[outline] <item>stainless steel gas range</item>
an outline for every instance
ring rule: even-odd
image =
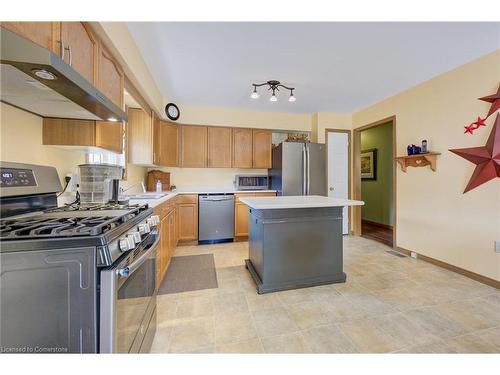
[[[159,219],[147,205],[129,205],[111,204],[81,205],[77,203],[57,208],[57,192],[62,190],[56,170],[51,167],[1,162],[0,202],[1,208],[0,233],[0,352],[9,353],[65,352],[78,353],[148,352],[156,329],[156,252],[160,238],[156,227]]]

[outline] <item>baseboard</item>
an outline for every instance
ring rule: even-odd
[[[362,224],[365,223],[374,226],[382,228],[387,229],[393,230],[393,226],[391,225],[380,223],[368,220],[362,219]]]
[[[234,242],[241,242],[248,241],[248,236],[237,236],[234,238]]]
[[[440,267],[451,271],[479,282],[497,289],[500,289],[500,281],[495,280],[490,278],[462,268],[436,259],[431,257],[416,253],[418,259],[422,260]],[[409,256],[411,256],[412,251],[399,247],[395,247],[394,250],[395,250]]]

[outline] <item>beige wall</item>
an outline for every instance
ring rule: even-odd
[[[42,145],[42,118],[25,111],[16,108],[0,102],[1,134],[1,138],[0,142],[1,149],[0,153],[2,161],[19,162],[33,164],[55,166],[63,183],[65,174],[74,172],[76,166],[85,162],[85,155],[80,152],[64,150],[56,147]]]
[[[344,114],[329,112],[318,112],[317,115],[317,141],[320,143],[325,143],[325,129],[329,128],[334,129],[352,129],[352,114]]]
[[[305,114],[282,113],[266,112],[256,112],[224,108],[195,106],[179,105],[181,114],[178,122],[183,124],[228,126],[237,127],[265,128],[269,129],[286,130],[311,131],[311,114]]]
[[[418,143],[423,139],[429,140],[431,150],[443,153],[438,157],[437,171],[433,172],[428,168],[409,168],[407,174],[397,169],[397,245],[500,281],[500,254],[494,252],[494,240],[500,240],[500,179],[493,180],[465,194],[462,193],[474,169],[473,164],[449,152],[450,148],[476,147],[484,145],[491,130],[494,115],[488,121],[488,126],[479,130],[472,136],[463,134],[463,126],[488,112],[489,104],[476,99],[496,92],[500,81],[500,50],[497,51],[358,112],[353,115],[354,128],[394,115],[396,119],[397,155],[405,154],[407,144]]]

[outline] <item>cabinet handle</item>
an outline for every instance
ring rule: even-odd
[[[63,40],[59,40],[57,41],[61,46],[61,58],[64,62],[65,52],[66,48],[65,48]]]
[[[69,46],[64,49],[67,50],[69,54],[69,65],[72,66],[72,55],[71,46]]]

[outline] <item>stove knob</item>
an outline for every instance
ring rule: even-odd
[[[138,229],[140,234],[146,234],[150,232],[150,228],[148,224],[146,223],[141,223],[143,224],[139,224]]]
[[[132,234],[136,243],[140,243],[142,240],[141,235],[139,231],[135,232],[132,233]]]
[[[128,242],[127,238],[122,238],[124,239],[120,239],[119,244],[119,249],[123,252],[127,251],[131,249],[129,246],[129,242]]]
[[[130,250],[135,248],[135,245],[136,243],[133,235],[130,234],[126,236],[127,242],[128,240],[129,248]]]
[[[154,220],[154,224],[157,225],[160,223],[160,219],[159,215],[152,215],[152,219]]]

